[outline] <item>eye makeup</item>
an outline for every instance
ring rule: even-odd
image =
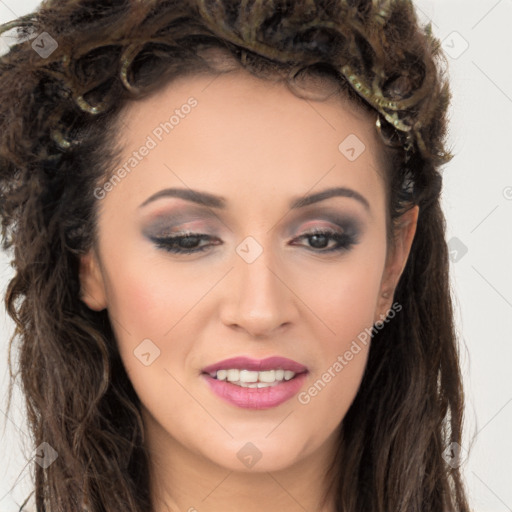
[[[286,238],[291,237],[288,245],[319,254],[330,254],[349,251],[352,246],[358,243],[362,232],[361,221],[354,215],[342,214],[335,210],[327,209],[321,211],[303,213],[286,227]],[[161,214],[153,218],[143,229],[144,236],[148,239],[159,249],[175,255],[188,255],[212,251],[215,247],[224,243],[218,236],[214,234],[217,230],[213,227],[211,221],[198,212],[190,213],[179,211],[171,214]]]

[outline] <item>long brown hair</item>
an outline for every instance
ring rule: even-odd
[[[420,208],[417,228],[411,251],[393,298],[404,310],[373,336],[366,370],[357,395],[343,421],[337,456],[329,473],[338,511],[347,512],[470,512],[459,467],[444,460],[443,453],[451,443],[461,444],[464,401],[449,284],[449,263],[445,232],[445,219],[440,206],[441,168],[453,156],[444,148],[450,91],[442,66],[446,61],[429,26],[421,27],[411,1],[403,0],[244,0],[138,1],[48,0],[38,10],[3,27],[4,31],[16,27],[19,40],[0,60],[0,212],[3,248],[11,251],[15,273],[8,286],[4,303],[16,326],[9,344],[9,411],[14,378],[20,375],[34,448],[46,442],[59,454],[49,467],[33,464],[37,511],[77,511],[86,502],[90,512],[150,512],[148,454],[145,449],[140,404],[121,361],[107,311],[93,312],[80,300],[79,259],[96,241],[97,201],[92,191],[115,168],[119,152],[115,142],[118,116],[127,102],[149,95],[177,76],[202,72],[223,73],[200,55],[208,48],[218,48],[260,79],[283,79],[296,94],[299,76],[328,76],[357,105],[378,117],[386,156],[388,242],[393,243],[393,220],[416,203]],[[18,341],[18,373],[13,373],[11,355],[14,342]]]

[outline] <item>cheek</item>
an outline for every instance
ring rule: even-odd
[[[208,285],[214,276],[203,276],[199,273],[175,263],[166,261],[165,256],[153,256],[132,254],[123,260],[110,265],[108,293],[109,311],[118,323],[123,325],[135,338],[155,336],[160,339],[180,321],[208,289]]]
[[[301,294],[307,298],[307,303],[318,319],[316,326],[317,351],[321,356],[313,371],[311,382],[298,402],[306,406],[315,403],[314,407],[324,411],[333,429],[345,414],[356,395],[365,369],[371,338],[376,306],[385,259],[385,242],[380,239],[369,248],[369,244],[339,264],[326,269],[304,285]]]
[[[332,432],[339,426],[357,395],[365,369],[369,349],[369,345],[358,342],[342,349],[334,351],[325,366],[312,376],[304,390],[297,395],[298,407],[302,409],[301,419],[318,430],[318,418],[321,418],[321,430],[325,432]]]
[[[174,373],[183,369],[183,365],[194,351],[195,344],[205,323],[197,318],[204,314],[201,307],[207,302],[205,296],[218,280],[218,273],[205,266],[194,265],[190,263],[183,265],[167,258],[165,253],[161,254],[149,249],[142,249],[124,251],[125,256],[122,261],[108,260],[108,309],[120,354],[127,372],[135,388],[143,393],[149,388],[160,390],[162,382],[169,384],[169,375],[163,372],[166,369]],[[141,361],[140,356],[150,351],[151,365],[145,366]],[[159,392],[149,394],[158,398]]]
[[[333,431],[342,420],[356,396],[365,370],[371,339],[376,300],[380,282],[379,261],[374,262],[374,266],[370,268],[361,262],[353,265],[349,265],[318,281],[314,292],[308,295],[308,304],[321,322],[316,322],[315,334],[317,359],[307,386],[302,393],[298,395],[298,401],[307,413],[304,417],[306,422],[315,422],[317,417],[322,417],[326,431]]]
[[[323,325],[324,339],[329,340],[327,346],[338,349],[351,340],[367,327],[372,327],[375,315],[375,310],[379,294],[385,260],[385,244],[374,243],[370,248],[368,244],[361,245],[358,249],[338,263],[304,270],[302,274],[309,277],[296,278],[301,284],[300,289],[296,288],[300,296]]]

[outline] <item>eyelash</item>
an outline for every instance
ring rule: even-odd
[[[177,245],[179,241],[194,238],[198,241],[212,239],[210,235],[188,232],[179,235],[171,237],[154,237],[153,240],[158,247],[168,252],[176,254],[191,254],[205,251],[211,245],[205,245],[190,249],[181,248]],[[341,252],[350,250],[351,247],[357,243],[354,236],[344,233],[339,233],[331,230],[319,229],[315,229],[301,235],[293,240],[297,240],[319,236],[324,236],[328,237],[328,241],[336,241],[337,245],[329,249],[322,249],[316,250],[312,248],[313,252],[322,253]]]

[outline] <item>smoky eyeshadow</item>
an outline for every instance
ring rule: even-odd
[[[216,217],[210,212],[189,212],[176,211],[174,212],[166,212],[153,217],[143,225],[142,231],[144,235],[150,237],[161,236],[173,232],[178,232],[182,231],[181,226],[189,223],[201,221],[200,228],[194,227],[189,230],[193,230],[199,229],[203,230],[208,227],[208,222],[212,217]]]
[[[142,227],[142,233],[149,238],[154,238],[166,236],[184,231],[198,232],[214,235],[214,230],[211,221],[218,220],[211,211],[182,211],[166,212],[153,217]],[[311,222],[326,222],[332,225],[332,229],[340,229],[348,236],[356,238],[361,235],[364,229],[364,222],[356,215],[349,213],[342,213],[333,208],[325,207],[317,208],[313,211],[303,212],[292,221],[285,229],[284,236],[291,237],[299,234],[299,229],[303,224]],[[309,230],[315,226],[306,228]]]
[[[323,209],[303,213],[295,219],[287,229],[287,236],[293,236],[294,233],[298,233],[299,228],[306,223],[323,221],[333,225],[333,228],[341,229],[343,233],[354,238],[360,236],[364,230],[364,222],[356,215],[349,213],[340,213],[337,209],[326,207],[321,208]],[[311,228],[304,228],[309,231]]]

